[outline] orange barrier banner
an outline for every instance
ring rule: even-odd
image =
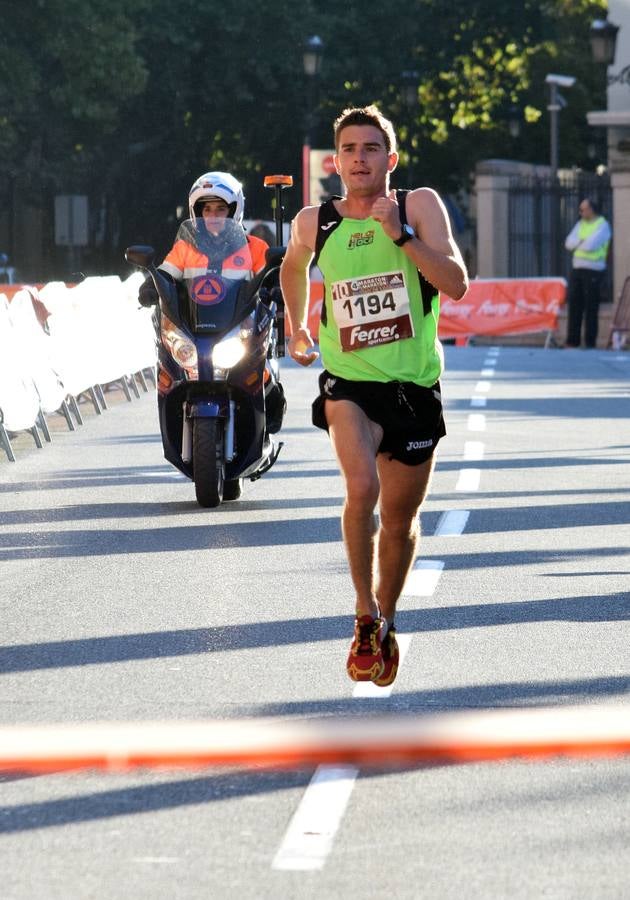
[[[442,294],[439,328],[439,338],[452,338],[488,335],[511,335],[556,330],[559,309],[566,300],[567,283],[565,278],[552,278],[492,279],[475,279],[462,299],[457,302]],[[308,325],[313,338],[317,339],[324,292],[321,274],[316,268],[311,271]]]
[[[567,283],[564,278],[524,278],[520,279],[477,279],[472,281],[464,297],[457,302],[442,295],[439,328],[439,338],[451,338],[487,335],[511,335],[556,330],[559,307],[565,302]]]
[[[374,716],[296,720],[268,719],[150,722],[73,723],[62,725],[21,725],[0,727],[0,772],[40,773],[86,769],[100,769],[116,772],[134,768],[197,767],[234,765],[276,768],[307,767],[322,764],[353,764],[362,766],[393,767],[410,764],[456,764],[523,757],[532,761],[560,756],[591,757],[611,756],[630,753],[630,711],[627,705],[564,707],[466,711],[416,716],[380,716],[376,728]]]

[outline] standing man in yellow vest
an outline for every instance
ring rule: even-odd
[[[601,215],[598,203],[593,198],[584,198],[579,206],[580,219],[566,238],[565,245],[566,249],[573,252],[573,266],[569,284],[568,299],[568,323],[566,347],[579,347],[581,343],[582,322],[584,318],[584,342],[586,348],[595,348],[597,339],[598,327],[598,311],[602,282],[605,276],[608,250],[611,238],[611,229],[605,218]]]

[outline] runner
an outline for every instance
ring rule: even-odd
[[[324,275],[325,292],[319,338],[324,369],[319,378],[320,393],[313,404],[313,425],[328,430],[346,487],[341,527],[356,596],[354,636],[346,665],[350,678],[386,686],[395,680],[399,658],[395,621],[396,605],[415,557],[419,533],[418,512],[429,487],[437,442],[445,434],[439,380],[443,367],[443,353],[437,334],[439,291],[460,300],[469,284],[464,263],[452,236],[447,213],[439,196],[428,187],[406,192],[389,190],[389,177],[398,163],[394,127],[375,106],[345,110],[334,124],[335,164],[345,189],[345,196],[329,200],[319,207],[306,207],[296,216],[281,273],[281,283],[292,334],[287,350],[295,361],[307,367],[318,355],[307,326],[308,269],[315,261]],[[374,513],[378,502],[380,518],[377,530]]]

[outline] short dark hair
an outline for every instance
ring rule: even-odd
[[[588,202],[591,208],[596,215],[601,214],[601,204],[595,197],[587,196],[583,198],[586,202]]]
[[[340,133],[345,127],[356,125],[369,125],[378,129],[383,135],[386,149],[388,154],[396,152],[396,136],[392,122],[385,117],[374,104],[364,107],[346,108],[334,122],[335,149],[339,151]]]

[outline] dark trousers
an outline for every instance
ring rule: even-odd
[[[601,287],[605,272],[586,269],[573,269],[570,276],[568,295],[568,324],[566,344],[578,347],[581,343],[582,323],[584,319],[584,343],[587,348],[595,348],[598,331],[598,316]]]

